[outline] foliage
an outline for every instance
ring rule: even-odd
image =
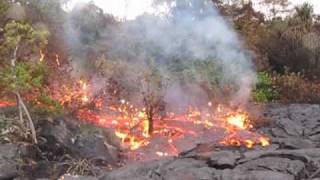
[[[280,101],[280,102],[289,103],[320,103],[320,83],[318,82],[314,82],[307,79],[303,74],[299,73],[293,73],[287,72],[283,75],[275,74],[273,79],[275,87],[279,93]]]
[[[45,108],[39,111],[51,112],[53,107],[59,112],[61,108],[58,103],[51,99],[45,89],[45,84],[48,68],[44,63],[39,63],[36,59],[39,50],[50,44],[50,53],[58,53],[57,49],[62,49],[66,56],[60,59],[72,59],[66,54],[74,54],[80,59],[84,59],[92,66],[92,60],[105,54],[114,39],[108,36],[106,32],[117,30],[117,25],[111,26],[107,23],[122,24],[107,15],[91,2],[71,12],[63,11],[63,4],[66,0],[20,0],[14,1],[0,0],[0,53],[1,57],[0,66],[0,85],[7,91],[19,91],[28,93],[37,91],[37,100]],[[261,3],[271,11],[271,15],[258,12],[251,2],[231,0],[230,1],[214,0],[215,5],[221,10],[222,14],[229,17],[233,26],[245,41],[245,47],[250,49],[256,55],[253,59],[258,71],[275,71],[275,74],[259,73],[258,82],[253,95],[257,102],[269,102],[279,99],[284,102],[312,102],[317,100],[317,81],[320,77],[320,30],[319,21],[316,21],[312,5],[307,3],[295,8],[293,15],[283,18],[278,15],[287,10],[289,0],[262,0]],[[173,58],[167,62],[166,69],[157,69],[157,60],[149,62],[142,62],[138,59],[136,64],[124,59],[112,59],[115,57],[103,57],[95,63],[97,71],[108,80],[110,92],[117,92],[116,96],[120,98],[134,97],[138,95],[146,97],[147,104],[153,104],[163,97],[163,92],[170,83],[199,83],[209,96],[224,95],[222,87],[228,84],[232,84],[232,80],[225,78],[217,60],[201,60],[184,57]],[[6,14],[10,6],[15,3],[19,3],[27,12],[25,21],[8,21]],[[67,24],[74,30],[73,35],[80,40],[76,47],[64,48],[62,40],[63,27]],[[9,65],[16,47],[18,47],[16,70],[12,69]],[[36,28],[39,23],[44,24],[49,28],[50,32],[43,28]],[[158,51],[157,47],[146,47],[154,50],[157,57]],[[173,0],[162,0],[158,3],[166,2],[171,4]],[[306,88],[313,88],[308,96]],[[51,33],[54,37],[49,39]],[[296,98],[293,93],[298,93]],[[292,93],[284,93],[288,90]],[[14,73],[15,77],[9,76]]]
[[[15,70],[13,72],[13,69],[9,66],[5,66],[1,68],[0,77],[0,84],[2,84],[2,86],[6,86],[6,90],[9,91],[17,91],[22,92],[29,91],[33,88],[40,88],[44,78],[45,66],[42,62],[33,67],[25,63],[18,63]]]
[[[86,45],[93,45],[98,40],[101,38],[101,30],[105,28],[106,26],[106,16],[104,16],[103,11],[103,10],[96,6],[92,3],[92,2],[84,6],[79,9],[74,10],[71,14],[71,22],[72,28],[78,30],[79,35],[81,43],[85,44]]]
[[[3,22],[4,23],[5,18],[6,19],[5,17],[8,10],[10,6],[9,1],[7,0],[0,0],[0,24],[1,26]]]
[[[173,59],[168,66],[168,70],[170,73],[169,77],[171,82],[174,81],[173,83],[179,82],[183,85],[185,83],[199,83],[210,97],[211,99],[215,95],[219,94],[221,90],[220,88],[223,84],[227,84],[226,80],[223,76],[222,70],[216,61],[208,59],[206,60],[199,60],[197,59],[189,60]]]
[[[266,23],[266,32],[263,39],[259,42],[258,47],[267,55],[272,69],[280,73],[283,73],[287,67],[292,72],[303,72],[310,78],[320,75],[318,69],[320,66],[320,47],[319,40],[320,38],[318,30],[314,28],[313,11],[311,4],[306,3],[300,7],[296,7],[294,15],[285,19],[277,18]]]
[[[314,12],[314,8],[311,4],[307,3],[304,3],[303,5],[295,7],[295,13],[294,18],[300,21],[299,23],[302,23],[303,25],[307,25],[307,26],[312,24],[312,21]]]
[[[259,102],[270,102],[276,100],[278,97],[278,92],[274,89],[273,84],[272,76],[266,72],[260,72],[258,75],[258,81],[255,88],[253,92],[253,96],[256,101]]]
[[[44,85],[45,79],[48,73],[48,67],[44,61],[42,61],[31,59],[27,59],[24,52],[35,54],[37,54],[39,50],[45,47],[48,42],[49,31],[43,30],[35,30],[30,24],[23,22],[12,21],[7,23],[4,29],[4,41],[0,46],[2,54],[8,54],[7,57],[16,58],[15,68],[8,64],[10,59],[4,59],[7,63],[0,67],[0,85],[8,92],[18,92],[24,94],[28,94],[27,98],[34,106],[37,111],[43,113],[60,113],[62,109],[59,103],[46,95]],[[12,53],[14,49],[17,49],[16,57],[12,57],[11,53]],[[18,48],[21,47],[21,50]]]
[[[63,109],[59,101],[53,99],[44,92],[41,92],[41,93],[36,99],[33,103],[34,103],[34,107],[37,113],[47,114],[58,115],[62,113]]]
[[[35,30],[30,24],[22,22],[12,21],[8,23],[7,23],[4,28],[4,37],[5,41],[2,45],[1,49],[5,51],[11,51],[18,46],[22,46],[21,42],[24,45],[29,46],[34,53],[38,48],[43,48],[47,45],[48,41],[47,39],[49,35],[49,32],[45,30]]]

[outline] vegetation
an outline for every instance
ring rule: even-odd
[[[49,33],[47,31],[35,30],[28,23],[13,21],[9,21],[5,26],[3,31],[4,35],[3,36],[4,40],[1,49],[1,54],[5,56],[3,65],[1,69],[1,76],[0,78],[5,90],[12,93],[16,96],[20,120],[21,124],[24,124],[23,113],[24,111],[28,120],[27,124],[31,131],[31,134],[34,142],[37,143],[36,134],[35,128],[29,112],[21,96],[21,92],[30,90],[33,87],[40,87],[43,77],[44,70],[42,65],[37,64],[31,67],[31,63],[26,60],[24,56],[20,55],[23,53],[31,53],[35,52],[35,49],[43,48],[47,43],[47,37]]]
[[[17,99],[20,121],[31,129],[33,139],[36,143],[35,131],[27,105],[30,109],[43,113],[49,113],[53,114],[62,112],[63,105],[54,98],[54,92],[49,92],[53,86],[60,86],[68,80],[73,81],[67,78],[61,78],[59,74],[68,73],[71,78],[70,68],[69,59],[77,59],[86,69],[79,69],[81,76],[86,76],[85,79],[90,79],[90,73],[94,72],[105,78],[108,92],[114,93],[112,98],[119,101],[120,98],[139,97],[143,100],[142,104],[146,109],[150,122],[155,112],[160,114],[165,111],[164,92],[169,85],[178,82],[182,85],[186,82],[198,83],[206,92],[210,98],[227,96],[230,82],[222,76],[222,70],[218,63],[206,59],[200,60],[189,57],[174,57],[164,62],[166,69],[162,69],[157,66],[159,62],[155,57],[159,55],[156,47],[145,47],[140,44],[128,44],[128,48],[137,49],[147,48],[152,52],[145,62],[138,60],[136,64],[132,63],[132,57],[138,55],[128,52],[121,57],[114,57],[108,50],[115,38],[108,36],[108,32],[116,31],[122,23],[110,15],[106,14],[98,7],[91,3],[76,11],[66,12],[63,8],[65,1],[61,0],[52,1],[30,0],[16,1],[0,0],[0,84],[1,96],[8,95]],[[288,0],[265,0],[260,2],[270,9],[264,14],[255,10],[251,2],[235,1],[213,0],[213,5],[217,6],[221,13],[226,16],[244,41],[244,45],[255,54],[253,60],[258,72],[257,83],[253,93],[253,100],[258,102],[313,103],[320,103],[320,27],[320,16],[314,14],[312,5],[307,3],[296,7],[290,13]],[[64,41],[66,33],[73,44]],[[69,26],[73,27],[71,32],[62,32]],[[23,112],[29,121],[25,124]],[[163,75],[162,71],[167,71],[167,76]],[[51,82],[58,82],[62,83],[57,85]],[[56,68],[63,64],[64,68]],[[283,12],[289,15],[283,16]],[[48,57],[48,61],[43,59]]]
[[[185,108],[180,106],[183,102],[180,92],[196,93],[191,101],[203,100],[200,96],[204,94],[205,103],[200,103],[207,108],[216,102],[229,104],[231,109],[235,107],[230,101],[238,88],[233,77],[226,77],[221,60],[214,56],[200,56],[204,59],[193,56],[194,52],[185,52],[184,47],[180,47],[185,54],[169,55],[164,57],[165,51],[171,51],[175,43],[175,39],[164,48],[159,48],[157,42],[163,39],[150,40],[143,37],[149,33],[141,32],[142,36],[133,36],[130,31],[119,31],[136,25],[135,30],[144,31],[143,24],[155,20],[153,16],[145,14],[138,18],[136,23],[117,19],[92,3],[88,3],[69,11],[65,11],[67,0],[0,0],[0,107],[2,99],[11,100],[10,116],[0,116],[0,143],[29,142],[33,145],[38,143],[33,152],[46,164],[53,160],[63,165],[66,172],[72,175],[82,175],[87,176],[96,175],[95,164],[102,163],[85,158],[80,159],[71,153],[69,157],[59,144],[51,141],[51,137],[37,137],[37,132],[45,134],[47,130],[62,136],[78,134],[70,139],[73,145],[77,143],[84,147],[97,146],[88,138],[89,146],[82,143],[81,136],[88,137],[92,136],[101,137],[110,135],[105,129],[89,125],[75,125],[70,132],[63,129],[51,130],[48,125],[54,124],[70,129],[61,120],[51,117],[61,115],[77,117],[88,116],[93,124],[102,123],[110,118],[97,118],[92,112],[118,114],[124,119],[133,119],[131,113],[135,115],[134,123],[127,125],[133,135],[140,130],[140,125],[148,120],[149,135],[153,133],[153,121],[163,119],[172,108],[193,110],[193,104]],[[228,0],[212,0],[212,4],[203,3],[198,6],[216,6],[227,22],[236,32],[238,36],[252,58],[254,67],[257,71],[256,83],[251,94],[251,101],[258,103],[320,103],[320,15],[315,14],[312,4],[306,3],[289,10],[289,0],[259,0],[261,4],[268,8],[268,12],[258,12],[250,1]],[[40,163],[24,157],[27,167]],[[195,6],[190,9],[195,14],[202,14],[203,10]],[[187,16],[179,12],[179,7],[170,12],[178,16]],[[178,103],[169,106],[166,100],[171,98]],[[40,115],[45,115],[46,120],[36,121]],[[170,3],[175,0],[158,0],[159,3],[166,2]],[[102,143],[113,153],[106,140]],[[118,31],[121,37],[113,37],[113,33]],[[117,148],[120,142],[109,142]],[[195,110],[190,116],[200,117]],[[117,42],[125,47],[110,48],[118,45]],[[53,151],[45,147],[52,144]],[[173,93],[172,97],[167,97],[169,91]],[[123,141],[135,141],[134,137]],[[145,41],[135,42],[139,37]],[[192,0],[181,0],[186,4]],[[177,85],[180,89],[174,89],[172,85]],[[196,47],[201,55],[201,48]],[[109,108],[101,109],[104,105]]]
[[[266,72],[260,72],[258,75],[258,81],[256,85],[256,87],[253,92],[254,99],[258,102],[270,102],[275,101],[278,97],[278,92],[274,89],[272,76]]]

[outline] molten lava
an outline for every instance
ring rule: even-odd
[[[252,125],[248,122],[249,120],[248,114],[239,112],[241,113],[232,113],[226,117],[227,128],[237,128],[241,130],[244,130],[252,128]]]
[[[186,113],[182,114],[169,113],[163,118],[155,116],[154,123],[154,130],[152,135],[149,134],[149,123],[146,112],[144,108],[139,109],[129,102],[123,99],[117,105],[103,108],[103,101],[99,100],[95,100],[96,108],[100,109],[100,113],[87,109],[83,109],[78,112],[78,118],[95,124],[102,127],[114,129],[116,135],[121,141],[122,147],[134,151],[145,148],[152,145],[154,141],[161,139],[165,147],[160,148],[154,153],[160,157],[177,155],[181,152],[177,145],[179,145],[177,142],[187,137],[192,137],[194,140],[204,135],[204,131],[214,131],[221,128],[224,132],[223,138],[218,143],[228,146],[244,146],[252,149],[255,145],[266,146],[270,145],[270,139],[253,131],[253,126],[249,118],[249,114],[241,109],[235,110],[219,105],[213,110],[213,105],[210,101],[207,106],[212,110],[203,112],[191,106]],[[83,103],[91,102],[90,98],[88,85],[84,81],[80,81],[80,97]]]
[[[153,121],[153,133],[149,135],[149,121],[145,108],[140,108],[129,102],[123,99],[113,105],[105,104],[103,98],[95,98],[91,93],[91,88],[85,80],[79,80],[73,88],[62,86],[62,92],[54,97],[60,101],[61,105],[76,104],[80,109],[75,109],[78,119],[94,124],[98,126],[114,130],[115,136],[119,138],[122,148],[138,154],[145,151],[146,149],[151,148],[154,155],[159,157],[176,156],[183,151],[183,146],[188,146],[188,142],[197,143],[199,139],[204,139],[227,146],[243,146],[250,149],[257,145],[265,147],[270,145],[270,139],[255,132],[248,113],[240,109],[235,110],[219,104],[215,109],[213,103],[209,102],[206,111],[202,111],[195,107],[190,107],[185,113],[179,114],[171,112],[162,117],[155,115]],[[14,105],[13,102],[0,102],[0,107]]]
[[[39,61],[42,62],[44,61],[45,57],[45,55],[41,49],[39,52],[40,56]]]
[[[56,54],[55,56],[55,60],[57,65],[58,66],[62,65],[60,63],[60,58],[58,54]]]
[[[16,103],[11,101],[0,101],[0,108],[9,107],[11,107],[16,105]]]
[[[248,113],[240,110],[233,111],[220,105],[210,113],[210,112],[203,113],[195,108],[190,107],[187,113],[183,114],[168,113],[164,119],[156,117],[154,120],[154,130],[152,135],[149,134],[149,123],[145,109],[139,109],[129,102],[125,100],[121,100],[118,107],[110,106],[106,108],[107,110],[97,113],[87,109],[80,110],[78,114],[78,118],[95,124],[102,127],[113,129],[115,130],[115,134],[121,141],[122,146],[132,151],[136,151],[154,145],[153,141],[161,139],[163,144],[165,145],[155,151],[155,155],[162,157],[178,155],[181,151],[178,147],[178,141],[187,137],[192,137],[194,140],[204,135],[204,131],[215,131],[215,129],[223,129],[225,134],[219,142],[220,144],[228,146],[244,146],[248,148],[252,148],[256,145],[266,146],[271,145],[268,138],[254,132],[252,123],[250,121]],[[83,86],[82,90],[87,92],[87,87]],[[208,103],[209,107],[212,107],[212,103]]]

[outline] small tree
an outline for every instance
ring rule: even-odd
[[[148,129],[150,136],[153,132],[154,128],[154,121],[155,115],[157,115],[162,116],[165,111],[164,93],[166,85],[166,82],[164,78],[156,67],[153,61],[151,59],[148,63],[147,67],[150,67],[146,70],[142,76],[142,89],[143,101],[146,111],[148,122]]]
[[[1,47],[1,53],[11,58],[5,58],[5,60],[9,60],[5,65],[3,70],[1,70],[1,79],[6,85],[7,91],[12,92],[16,97],[19,115],[20,123],[24,125],[23,112],[26,114],[28,121],[27,123],[31,131],[32,138],[35,144],[37,143],[36,134],[35,128],[30,114],[21,96],[20,92],[30,89],[33,86],[39,86],[43,77],[40,75],[43,74],[30,65],[31,61],[23,62],[23,58],[19,56],[19,55],[22,50],[27,51],[34,52],[42,48],[44,48],[47,43],[47,38],[49,34],[46,30],[35,30],[30,24],[21,22],[11,21],[4,26],[4,40]],[[41,64],[38,64],[38,67],[41,67]]]

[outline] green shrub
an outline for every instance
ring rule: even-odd
[[[278,92],[274,89],[273,84],[272,76],[269,74],[265,72],[260,72],[258,75],[258,81],[254,90],[253,94],[255,101],[260,102],[270,102],[276,100],[278,97]]]
[[[0,69],[1,70],[0,75],[0,83],[5,87],[7,91],[18,91],[25,92],[30,90],[33,88],[39,88],[43,82],[44,74],[46,67],[43,63],[38,63],[40,64],[35,65],[35,67],[31,67],[31,65],[21,62],[22,63],[17,63],[16,68],[14,71],[10,66],[5,66]]]
[[[49,114],[57,115],[61,113],[63,109],[61,103],[60,105],[59,101],[53,99],[44,92],[42,92],[33,103],[34,104],[34,108],[38,113]]]

